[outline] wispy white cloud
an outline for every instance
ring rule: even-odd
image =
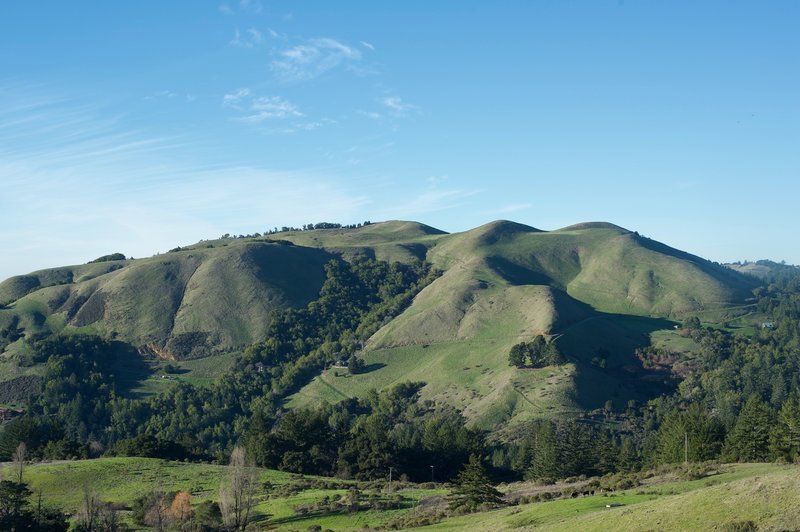
[[[327,118],[322,119],[308,122],[299,122],[295,124],[296,129],[300,130],[309,131],[315,130],[323,127],[328,125],[335,124],[337,121]]]
[[[222,106],[235,112],[234,120],[248,124],[260,126],[261,131],[267,133],[294,133],[304,131],[313,131],[329,125],[336,124],[335,120],[328,118],[310,118],[293,103],[279,96],[259,96],[255,94],[248,88],[240,88],[222,96]]]
[[[396,146],[395,141],[386,141],[382,135],[358,139],[358,143],[348,145],[335,150],[330,150],[323,153],[325,158],[338,164],[345,164],[349,166],[358,165],[367,162],[371,162],[383,159],[392,154]]]
[[[254,232],[276,225],[300,225],[311,219],[351,220],[361,216],[360,211],[370,200],[362,191],[350,191],[338,177],[307,170],[284,172],[252,166],[231,166],[198,157],[204,151],[196,140],[161,136],[127,126],[124,117],[110,115],[107,108],[97,104],[50,98],[27,91],[8,91],[0,84],[0,181],[8,192],[0,195],[0,246],[15,252],[0,256],[0,279],[47,266],[84,262],[115,250],[139,257],[226,232]],[[244,91],[231,92],[234,101],[245,97]],[[268,109],[274,102],[254,102]],[[303,122],[311,129],[314,121]]]
[[[248,28],[243,34],[237,27],[234,32],[234,36],[229,43],[230,45],[245,48],[252,48],[257,46],[263,42],[263,34],[254,28]]]
[[[253,28],[248,28],[247,32],[250,37],[251,41],[255,43],[259,43],[261,42],[263,38],[261,33],[257,30]]]
[[[419,216],[465,206],[470,197],[474,196],[481,191],[475,190],[453,189],[432,189],[422,192],[411,198],[379,211],[379,219],[413,219]]]
[[[374,120],[380,120],[384,117],[381,114],[373,111],[357,110],[356,112],[361,115],[371,119]]]
[[[238,12],[243,13],[255,13],[253,14],[261,13],[264,9],[264,5],[258,0],[239,0],[239,4],[234,8],[229,2],[224,2],[217,6],[217,10],[224,15],[234,15]]]
[[[533,205],[529,203],[516,203],[503,206],[496,209],[487,210],[483,213],[489,215],[502,215],[509,214],[529,209]]]
[[[364,41],[360,41],[360,44],[366,48],[367,48],[374,51],[375,49],[374,45],[368,42]]]
[[[450,176],[446,175],[436,175],[432,176],[428,176],[427,181],[431,186],[435,188],[436,187],[440,184],[448,180]]]
[[[247,88],[241,88],[224,95],[222,100],[223,106],[239,112],[236,120],[247,123],[255,124],[270,120],[280,120],[288,118],[296,118],[306,116],[294,104],[278,96],[256,96]]]
[[[389,96],[382,99],[380,102],[394,114],[399,116],[403,116],[413,111],[418,111],[419,107],[406,102],[402,98],[395,96]]]
[[[239,12],[258,14],[263,10],[263,6],[260,0],[240,0],[237,7]],[[229,2],[224,2],[218,5],[218,11],[225,15],[234,15],[237,11]]]
[[[313,79],[332,70],[341,65],[354,62],[362,59],[360,51],[337,40],[330,38],[317,38],[277,51],[277,57],[271,63],[270,68],[279,79],[286,82],[305,81]]]
[[[250,113],[240,118],[241,121],[249,123],[258,123],[266,120],[279,119],[304,116],[295,105],[277,96],[256,97],[251,103],[250,108]]]
[[[276,122],[265,122],[259,130],[265,133],[278,134],[288,134],[313,131],[335,123],[337,121],[327,118],[323,118],[319,120],[308,121],[296,120],[288,122],[274,123]]]
[[[260,13],[263,9],[262,3],[258,0],[240,0],[239,5],[241,10],[244,11],[254,13]]]
[[[161,90],[144,97],[145,100],[154,100],[164,98],[174,98],[178,95],[174,92],[169,90]]]
[[[242,109],[242,102],[251,95],[250,89],[246,88],[239,88],[230,93],[225,94],[223,97],[223,105],[235,109]]]

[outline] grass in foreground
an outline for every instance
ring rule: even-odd
[[[599,495],[520,505],[487,512],[449,518],[425,528],[435,530],[511,530],[515,529],[605,531],[700,530],[719,529],[737,523],[752,521],[762,529],[793,529],[800,521],[800,467],[769,464],[737,464],[722,467],[719,474],[693,481],[662,481],[607,495]]]
[[[367,483],[300,475],[259,468],[259,487],[253,511],[254,523],[276,529],[306,529],[315,524],[331,530],[350,530],[384,525],[414,511],[421,498],[446,495],[446,490],[440,486],[422,486],[394,483],[395,490],[386,490],[386,482]],[[103,459],[32,464],[25,469],[24,479],[35,493],[41,491],[44,502],[73,514],[79,510],[85,485],[97,492],[102,500],[128,510],[123,512],[123,518],[129,526],[134,526],[129,510],[136,499],[155,490],[167,492],[189,491],[194,505],[206,500],[218,501],[220,482],[225,473],[226,466],[175,462],[156,459],[120,457]],[[344,499],[352,487],[359,491],[358,511],[349,511],[336,502]],[[10,464],[1,464],[0,473],[7,479],[10,473]]]
[[[520,529],[567,530],[703,530],[751,520],[764,529],[791,529],[800,523],[800,467],[794,465],[756,464],[721,465],[718,473],[696,480],[683,480],[669,475],[646,479],[641,486],[615,493],[524,504],[470,515],[447,517],[427,528],[440,530],[501,530]],[[446,506],[442,500],[448,491],[445,486],[395,484],[396,490],[388,490],[385,482],[364,483],[298,475],[261,469],[258,477],[261,486],[254,511],[255,520],[258,525],[281,530],[304,530],[314,525],[333,530],[354,530],[435,521]],[[218,499],[219,483],[225,468],[219,465],[183,463],[141,458],[106,458],[96,460],[35,464],[26,469],[25,478],[35,493],[41,490],[44,502],[74,512],[80,507],[83,485],[90,485],[105,500],[129,509],[135,499],[155,489],[166,491],[186,490],[192,494],[193,503]],[[359,510],[351,512],[335,502],[345,500],[351,488],[359,490]],[[530,488],[531,484],[517,483],[503,487],[509,493]],[[3,473],[11,466],[4,464],[0,468]]]

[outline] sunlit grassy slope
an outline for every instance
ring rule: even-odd
[[[723,467],[728,472],[696,481],[672,482],[641,487],[607,496],[600,495],[532,504],[447,519],[423,530],[488,530],[617,531],[666,531],[747,530],[734,527],[750,521],[760,530],[795,530],[800,522],[800,472],[797,466],[779,466],[768,464],[743,464]],[[609,504],[619,505],[608,509]]]
[[[686,481],[668,475],[647,480],[644,485],[621,492],[512,506],[497,510],[447,518],[425,529],[446,530],[554,530],[574,531],[731,530],[733,525],[751,521],[761,530],[794,530],[800,522],[800,472],[795,465],[756,464],[721,465],[719,473],[698,480]],[[326,485],[331,479],[319,479],[260,469],[254,517],[257,524],[281,530],[305,530],[314,525],[333,530],[359,530],[426,514],[416,507],[420,498],[447,496],[448,488],[407,485],[387,495],[384,483],[362,484],[342,480]],[[224,466],[204,464],[190,464],[143,458],[107,458],[103,459],[31,465],[26,468],[24,479],[36,494],[40,490],[45,504],[58,506],[71,513],[79,510],[84,486],[96,491],[103,500],[116,503],[117,507],[130,508],[136,498],[156,489],[171,492],[181,490],[190,491],[194,505],[205,500],[218,500],[220,479],[224,476]],[[365,498],[372,496],[391,498],[398,494],[402,501],[401,508],[389,510],[363,509],[356,513],[300,512],[297,507],[318,502],[324,498],[339,499],[350,486],[359,487]],[[503,491],[513,491],[521,485],[500,486]],[[124,512],[125,520],[132,525],[128,513]]]
[[[391,521],[413,512],[417,501],[422,497],[448,493],[443,487],[425,488],[412,485],[388,494],[382,492],[383,484],[379,483],[371,487],[361,483],[299,475],[264,469],[258,469],[258,484],[254,498],[253,521],[257,525],[282,530],[304,530],[315,524],[334,530],[358,530],[368,525],[377,526]],[[218,501],[220,484],[225,474],[225,467],[219,465],[172,462],[158,459],[122,457],[28,465],[23,478],[37,495],[40,489],[44,504],[58,507],[75,516],[80,510],[84,489],[94,490],[104,501],[114,503],[116,507],[130,509],[136,499],[155,490],[167,492],[189,491],[193,505],[207,500]],[[297,511],[296,507],[321,501],[325,497],[337,500],[344,496],[351,485],[364,491],[364,497],[371,495],[386,499],[398,496],[402,499],[401,508],[380,511],[365,508],[354,514],[343,511],[320,515],[314,512],[302,513]],[[148,530],[134,525],[128,510],[122,510],[124,524],[138,530]],[[0,464],[0,472],[5,473],[11,466]],[[331,480],[336,484],[325,487]]]
[[[368,389],[411,379],[426,382],[424,397],[460,406],[472,421],[483,427],[512,426],[533,416],[546,416],[601,406],[609,399],[620,408],[630,399],[642,400],[662,390],[643,374],[633,355],[634,348],[649,343],[652,332],[672,329],[672,320],[695,314],[707,317],[729,315],[728,309],[744,304],[756,280],[607,223],[586,223],[548,232],[513,222],[496,221],[466,232],[449,234],[416,222],[390,221],[357,228],[287,232],[260,239],[230,239],[206,241],[152,258],[91,264],[42,271],[0,282],[0,329],[13,323],[27,335],[51,331],[86,331],[114,337],[166,358],[185,359],[226,353],[263,339],[274,310],[304,305],[316,297],[323,280],[323,263],[335,256],[365,255],[384,260],[414,261],[426,259],[443,273],[416,297],[413,304],[369,339],[363,353],[370,370],[362,375],[346,377],[327,371],[289,400],[292,406],[362,394]],[[558,368],[516,370],[507,365],[509,347],[542,333],[558,343],[569,363]],[[214,375],[186,366],[188,373],[171,382],[146,381],[134,386],[144,393],[155,391],[184,378],[204,385]],[[21,340],[9,346],[5,358],[25,348]],[[608,360],[602,370],[591,363],[600,352]]]
[[[275,310],[305,304],[315,298],[324,278],[323,264],[333,255],[318,249],[264,242],[235,240],[210,242],[146,259],[96,264],[36,272],[24,277],[34,279],[40,288],[21,296],[21,278],[11,278],[0,285],[0,293],[12,301],[0,313],[0,327],[18,316],[20,326],[28,333],[65,330],[90,331],[130,342],[137,346],[152,344],[162,353],[180,358],[229,350],[263,339],[272,314]],[[180,343],[181,334],[197,333],[187,342]]]
[[[146,259],[105,262],[49,269],[10,278],[0,284],[0,328],[14,322],[29,335],[43,332],[78,331],[94,332],[130,342],[137,346],[152,344],[164,354],[185,358],[187,333],[198,333],[187,344],[198,347],[193,356],[231,350],[263,339],[273,312],[278,309],[305,305],[317,296],[324,277],[323,264],[337,255],[348,257],[359,254],[390,261],[424,260],[427,250],[443,231],[412,222],[388,222],[351,230],[324,230],[282,233],[273,237],[205,241]],[[277,241],[294,241],[297,245],[286,245]]]
[[[675,323],[666,319],[730,306],[747,298],[753,282],[723,267],[673,249],[616,226],[603,223],[583,224],[548,233],[513,222],[497,221],[464,233],[439,236],[426,257],[444,273],[417,296],[410,308],[382,328],[369,340],[363,354],[370,371],[354,377],[335,369],[327,371],[293,397],[289,404],[297,406],[362,394],[371,387],[381,387],[405,380],[425,381],[424,397],[458,406],[474,423],[485,428],[512,427],[526,419],[600,407],[609,399],[620,409],[629,400],[644,400],[665,390],[647,376],[633,356],[635,348],[649,344],[653,332],[671,330]],[[558,368],[519,370],[508,366],[509,347],[543,333],[558,343],[570,363]],[[597,368],[591,361],[601,352],[607,359],[605,369]]]

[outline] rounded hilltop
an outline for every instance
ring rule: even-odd
[[[590,229],[606,229],[615,230],[624,233],[631,233],[631,231],[622,227],[609,222],[597,221],[592,222],[586,222],[574,224],[557,230],[558,231],[574,231]]]

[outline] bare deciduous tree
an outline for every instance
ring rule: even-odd
[[[87,484],[83,488],[83,496],[81,508],[77,518],[77,522],[80,529],[85,532],[95,532],[101,530],[99,525],[102,503],[97,493]]]
[[[103,532],[118,532],[121,528],[120,518],[117,509],[113,507],[110,503],[104,503],[102,506],[99,518],[100,528]]]
[[[110,504],[102,501],[97,493],[86,483],[83,489],[83,498],[81,507],[75,521],[75,528],[76,532],[117,532],[120,528],[119,516],[117,510]]]
[[[23,482],[23,478],[25,463],[27,456],[27,448],[25,442],[20,442],[16,449],[12,455],[13,470],[16,478],[16,482],[21,484]]]
[[[255,467],[247,457],[245,451],[242,447],[235,447],[231,455],[230,462],[220,487],[220,505],[225,525],[231,530],[245,530],[249,520],[256,488],[257,474]]]
[[[145,522],[159,532],[163,532],[169,524],[169,507],[166,494],[160,489],[153,492],[153,499],[151,505],[147,511],[145,517]]]

